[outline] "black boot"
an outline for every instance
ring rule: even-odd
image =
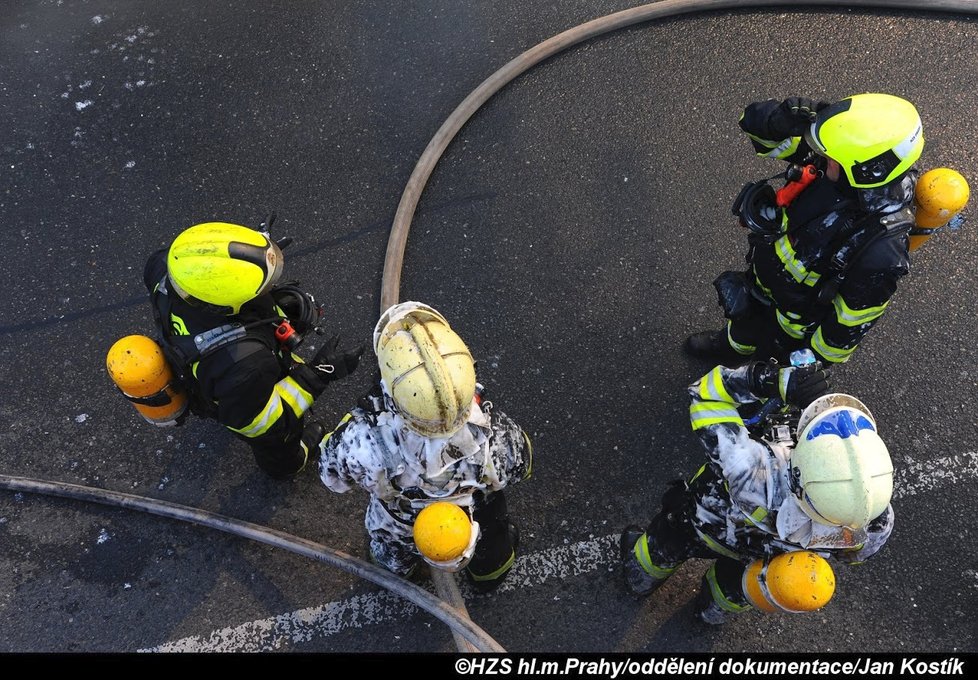
[[[667,580],[654,577],[645,571],[634,554],[634,548],[637,542],[644,534],[643,530],[635,525],[629,525],[624,530],[620,539],[620,554],[625,581],[631,592],[637,595],[649,595]]]
[[[488,593],[494,591],[502,583],[512,570],[512,566],[496,578],[485,580],[478,580],[472,577],[472,572],[466,569],[466,573],[474,590],[480,593]],[[520,532],[517,526],[512,522],[507,520],[507,526],[506,530],[511,543],[514,557],[520,542]]]
[[[716,603],[712,595],[708,585],[704,580],[699,593],[694,601],[694,618],[698,621],[714,626],[720,626],[727,622],[729,614]]]
[[[694,357],[719,363],[731,367],[741,365],[750,359],[751,355],[740,354],[729,344],[726,330],[718,331],[704,331],[696,333],[688,337],[684,344],[684,349],[686,353]]]

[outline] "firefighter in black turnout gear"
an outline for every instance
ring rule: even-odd
[[[924,144],[920,115],[909,101],[886,94],[859,94],[832,104],[797,97],[748,104],[739,122],[759,155],[789,161],[785,185],[777,190],[765,180],[746,185],[734,204],[734,213],[748,232],[747,270],[722,273],[714,282],[728,325],[723,331],[694,333],[684,346],[690,355],[734,365],[752,357],[786,359],[793,350],[808,347],[826,365],[848,361],[862,338],[882,316],[899,280],[910,271],[909,233],[915,222],[911,206],[918,173],[914,167]]]
[[[281,248],[268,233],[233,224],[212,222],[195,225],[181,233],[168,248],[155,252],[145,265],[144,282],[149,290],[162,347],[169,364],[189,395],[191,411],[200,416],[215,419],[251,445],[258,466],[272,478],[287,479],[302,470],[310,457],[315,458],[324,429],[319,423],[306,422],[305,413],[330,382],[345,377],[356,369],[363,348],[340,350],[336,335],[326,341],[308,365],[293,353],[303,334],[318,329],[322,310],[313,297],[291,283],[279,284],[284,264]]]

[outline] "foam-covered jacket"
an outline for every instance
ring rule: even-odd
[[[395,518],[409,522],[429,503],[444,500],[466,507],[473,505],[476,492],[492,493],[529,477],[531,473],[532,457],[529,439],[515,422],[488,402],[481,403],[478,397],[474,398],[467,423],[451,437],[425,437],[408,428],[396,409],[381,380],[380,386],[363,399],[322,442],[319,465],[321,480],[331,491],[344,492],[356,484],[381,501]]]
[[[872,556],[883,546],[892,531],[894,515],[890,506],[879,516],[858,530],[820,524],[810,519],[801,508],[791,490],[789,477],[792,442],[774,442],[750,436],[737,407],[759,400],[748,388],[748,365],[735,369],[719,366],[689,387],[691,425],[706,449],[709,460],[687,485],[695,504],[692,522],[701,539],[718,552],[737,559],[750,559],[792,550],[808,550],[849,563],[862,561]]]

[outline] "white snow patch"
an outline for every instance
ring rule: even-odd
[[[101,15],[97,15],[92,17],[90,21],[94,24],[96,25],[100,24],[104,21],[105,21],[107,17]]]
[[[97,539],[97,544],[101,544],[109,540],[111,536],[108,531],[104,528],[102,528]]]
[[[89,418],[88,414],[83,413],[78,415],[74,418],[75,422],[79,423],[83,423],[84,422]]]
[[[81,89],[84,89],[89,87],[93,84],[91,80],[86,80],[78,86],[80,90]]]
[[[92,105],[94,103],[90,100],[75,102],[75,107],[77,111],[81,111],[86,108]]]
[[[124,167],[128,169],[134,168],[136,164],[135,161],[131,160],[126,163]]]

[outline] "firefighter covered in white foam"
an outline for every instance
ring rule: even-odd
[[[475,363],[467,346],[438,311],[420,302],[405,302],[390,307],[379,320],[373,338],[381,375],[380,383],[322,440],[319,466],[322,482],[332,491],[344,493],[357,484],[371,494],[365,522],[370,538],[370,555],[378,563],[396,574],[409,577],[422,559],[411,532],[417,515],[430,504],[445,501],[461,507],[478,526],[479,536],[473,548],[448,567],[465,570],[478,590],[489,591],[501,582],[513,565],[519,532],[509,518],[503,489],[531,476],[532,450],[529,438],[515,422],[484,399],[484,389],[476,382]]]
[[[691,425],[706,450],[708,461],[687,481],[675,482],[663,496],[662,507],[644,531],[638,526],[628,526],[620,539],[624,572],[629,587],[635,594],[649,594],[663,584],[688,558],[715,559],[703,578],[697,615],[707,623],[720,624],[731,614],[749,608],[751,601],[743,586],[745,569],[752,561],[802,550],[846,564],[864,561],[882,549],[894,526],[894,514],[890,504],[893,485],[893,465],[870,410],[859,400],[846,394],[827,394],[825,372],[814,367],[779,368],[776,363],[754,362],[735,369],[718,366],[689,387]],[[737,407],[774,397],[803,408],[795,434],[786,427],[776,436],[757,437],[747,429]]]

